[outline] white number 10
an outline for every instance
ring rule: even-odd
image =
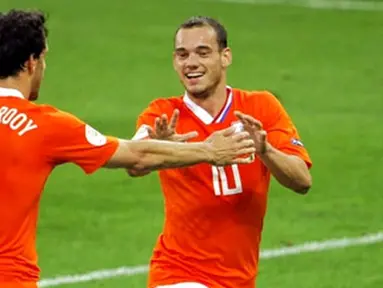
[[[238,167],[235,163],[234,165],[231,165],[232,170],[234,179],[234,188],[229,188],[227,178],[226,171],[225,173],[224,167],[220,167],[212,166],[212,170],[213,182],[214,192],[216,196],[224,195],[224,196],[237,194],[242,193],[242,185]]]

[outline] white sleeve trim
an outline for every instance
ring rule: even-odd
[[[139,128],[136,132],[132,139],[133,140],[141,140],[148,137],[149,135],[148,131],[148,127],[151,127],[148,125],[144,124],[139,127]]]

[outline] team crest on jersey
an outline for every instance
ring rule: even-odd
[[[85,129],[85,135],[87,140],[91,145],[98,146],[102,146],[106,144],[107,140],[106,136],[105,136],[90,126],[86,124]]]
[[[299,140],[294,138],[291,140],[291,142],[294,146],[295,145],[299,146],[304,147],[303,143]]]

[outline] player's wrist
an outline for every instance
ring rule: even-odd
[[[258,152],[258,153],[256,152],[257,155],[262,158],[263,157],[267,157],[272,153],[274,148],[273,147],[269,142],[266,142],[263,150]]]
[[[208,142],[202,142],[201,144],[201,148],[204,159],[204,160],[213,165],[214,164],[216,159],[215,154],[215,150],[212,144]]]

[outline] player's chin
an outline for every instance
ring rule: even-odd
[[[186,86],[186,89],[189,94],[197,98],[205,98],[207,94],[208,90],[207,88],[202,85],[190,85]]]

